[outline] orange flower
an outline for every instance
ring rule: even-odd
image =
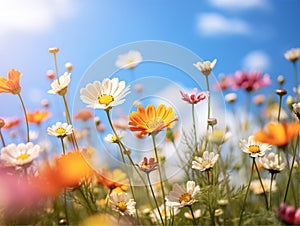
[[[89,121],[88,120],[93,118],[93,114],[91,110],[87,109],[81,109],[75,114],[74,119],[77,120],[81,120],[85,122],[85,121]]]
[[[128,188],[127,183],[128,185],[128,179],[125,173],[119,169],[114,169],[113,171],[109,171],[106,169],[102,169],[97,175],[97,183],[102,185],[106,187],[106,188],[110,190],[121,191],[125,192]]]
[[[132,112],[129,116],[129,121],[130,119],[129,125],[132,127],[128,128],[132,131],[140,131],[139,135],[143,136],[147,134],[157,133],[158,132],[165,128],[171,127],[173,122],[178,120],[178,118],[174,116],[174,113],[171,107],[167,108],[164,104],[160,104],[157,108],[157,109],[152,105],[148,105],[145,110],[145,108],[141,106],[138,107],[138,111],[136,112]]]
[[[78,186],[85,180],[91,178],[94,174],[93,170],[84,158],[81,152],[75,151],[71,151],[66,154],[56,158],[53,166],[49,166],[48,164],[42,169],[40,173],[40,177],[44,193],[52,195],[58,194],[62,188],[73,188]]]
[[[46,110],[38,110],[38,109],[33,112],[27,112],[27,114],[28,122],[32,123],[39,124],[43,121],[49,117],[50,117],[50,113]]]
[[[300,128],[300,124],[299,122],[287,123],[279,123],[271,122],[266,125],[266,129],[258,131],[254,136],[254,140],[255,140],[262,143],[267,143],[275,146],[282,147],[286,145],[295,137],[299,134]]]
[[[3,121],[5,121],[5,125],[4,125],[3,129],[9,129],[19,125],[21,121],[21,119],[19,118],[7,118]]]
[[[21,74],[19,71],[12,69],[9,71],[8,72],[8,79],[2,76],[0,76],[0,93],[5,93],[20,94],[21,88],[19,83],[20,81]]]

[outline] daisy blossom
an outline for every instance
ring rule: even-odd
[[[201,71],[205,76],[208,76],[211,72],[215,66],[217,61],[217,59],[214,59],[212,62],[208,61],[202,62],[198,62],[195,64],[194,65],[197,69]]]
[[[257,157],[261,157],[265,155],[266,151],[270,150],[271,149],[271,145],[264,143],[260,143],[254,140],[254,136],[249,136],[248,140],[242,139],[244,140],[240,140],[240,147],[242,151],[249,154],[251,158],[252,156],[253,158]]]
[[[202,158],[200,157],[195,157],[195,161],[192,161],[192,168],[195,169],[202,171],[204,171],[212,169],[219,157],[219,154],[216,154],[213,152],[204,151],[203,154]]]
[[[113,210],[120,213],[122,215],[134,215],[135,211],[135,206],[136,202],[132,199],[129,199],[127,193],[122,193],[124,192],[118,193],[117,193],[114,191],[113,191],[110,196],[110,202],[112,209]]]
[[[300,48],[293,48],[291,49],[286,52],[285,51],[284,57],[288,60],[292,62],[295,62],[299,59],[300,55]]]
[[[8,165],[15,166],[19,166],[24,165],[30,163],[37,158],[38,158],[40,151],[40,146],[38,145],[34,145],[33,143],[29,142],[25,144],[23,143],[17,145],[15,144],[10,144],[3,148],[2,149],[0,155],[0,159],[6,163]]]
[[[200,191],[200,187],[197,185],[196,187],[194,181],[188,181],[186,185],[186,187],[182,185],[176,184],[175,183],[172,190],[166,198],[166,205],[172,207],[179,207],[189,206],[198,201],[195,198],[196,194]]]
[[[106,78],[102,82],[98,81],[94,81],[93,83],[89,83],[86,87],[81,89],[80,92],[81,96],[80,97],[82,101],[86,104],[88,104],[87,107],[98,109],[108,110],[115,106],[119,105],[125,102],[125,99],[123,99],[129,92],[129,86],[127,87],[126,88],[125,83],[126,82],[122,81],[119,82],[118,78],[114,78],[110,80],[111,79]]]
[[[58,77],[60,78],[55,80],[51,83],[51,87],[52,89],[47,92],[50,94],[57,94],[62,95],[62,96],[66,94],[68,86],[71,80],[70,79],[71,73],[65,72],[62,76]]]
[[[48,127],[47,131],[49,135],[55,136],[58,137],[64,137],[68,135],[72,134],[73,130],[72,129],[72,125],[67,124],[67,123],[58,122],[54,125],[51,126],[53,127]]]
[[[267,170],[272,173],[278,173],[284,169],[285,168],[285,164],[282,160],[281,155],[279,159],[278,154],[270,153],[268,155],[263,157],[259,160],[263,168]],[[280,159],[280,164],[279,162]]]
[[[121,68],[130,69],[134,69],[142,60],[142,56],[140,52],[131,50],[131,51],[127,52],[129,53],[119,55],[117,60],[115,64],[117,67]]]

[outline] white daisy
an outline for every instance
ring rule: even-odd
[[[194,181],[188,181],[185,189],[185,186],[183,185],[174,184],[174,185],[172,190],[166,198],[166,205],[172,207],[182,207],[191,205],[197,201],[195,198],[196,194],[200,191],[200,187],[197,185],[196,187]]]
[[[68,86],[70,82],[70,79],[71,73],[65,72],[62,76],[61,75],[57,81],[57,79],[51,83],[51,87],[52,89],[47,92],[50,94],[57,94],[62,95],[62,96],[66,94]]]
[[[118,141],[118,139],[119,138],[120,140],[126,133],[123,131],[118,132],[117,130],[117,135],[112,134],[109,134],[104,137],[104,140],[109,143],[117,143]],[[118,137],[117,139],[117,137],[118,136]]]
[[[152,222],[155,223],[159,223],[157,222],[160,218],[159,212],[160,212],[162,216],[163,219],[167,218],[168,221],[172,216],[173,216],[177,215],[180,211],[181,210],[177,207],[174,207],[166,206],[166,210],[164,209],[164,205],[160,205],[162,206],[159,206],[159,210],[156,208],[151,211],[149,216],[150,216]]]
[[[129,86],[125,87],[125,82],[123,81],[119,82],[118,78],[114,78],[111,80],[107,78],[102,81],[102,83],[98,81],[94,81],[93,83],[89,83],[86,87],[81,89],[80,92],[81,96],[80,97],[81,99],[88,107],[96,109],[102,109],[106,110],[118,105],[119,105],[125,102],[125,99],[123,99],[129,92]]]
[[[196,68],[202,72],[205,76],[208,76],[211,72],[215,66],[217,61],[215,58],[212,62],[208,61],[202,62],[198,62],[195,64],[193,64]]]
[[[300,48],[293,48],[289,50],[284,54],[284,55],[286,59],[292,62],[296,62],[299,59],[300,55]]]
[[[262,188],[260,181],[257,179],[258,180],[253,180],[250,185],[250,189],[253,193],[257,195],[265,193],[264,192],[263,190],[264,187],[265,192],[269,192],[270,190],[271,183],[271,179],[267,178],[263,178],[262,180],[263,188]],[[272,192],[277,190],[276,182],[277,181],[273,180],[272,185]]]
[[[135,211],[135,206],[136,202],[132,199],[129,199],[127,193],[122,193],[124,192],[118,193],[117,193],[114,191],[113,191],[110,196],[110,202],[112,209],[113,210],[120,213],[122,215],[134,215]]]
[[[133,69],[142,61],[142,57],[140,52],[131,50],[131,51],[127,52],[129,53],[119,55],[117,60],[115,64],[117,67],[122,68],[129,69]]]
[[[15,144],[10,144],[7,146],[2,148],[1,150],[0,157],[1,161],[4,161],[7,165],[14,166],[19,166],[24,165],[30,163],[38,157],[40,152],[40,147],[39,145],[35,145],[31,142],[25,143],[27,144],[22,143],[17,145]]]
[[[281,156],[279,157],[278,158],[278,154],[275,154],[272,152],[266,156],[263,157],[259,160],[263,168],[267,170],[272,173],[278,173],[284,169],[285,168],[285,164],[282,160]],[[279,163],[280,160],[280,165]]]
[[[72,127],[73,126],[66,123],[59,122],[55,122],[57,123],[51,127],[48,127],[47,129],[47,133],[50,135],[55,136],[61,138],[62,138],[68,135],[72,134],[73,130]]]
[[[192,161],[192,168],[195,169],[202,171],[210,170],[214,165],[218,159],[219,158],[219,154],[216,154],[213,152],[204,151],[203,154],[202,158],[200,157],[195,157],[195,161]]]
[[[243,152],[248,153],[251,157],[255,158],[256,157],[260,157],[264,156],[266,151],[270,150],[272,146],[268,144],[264,143],[260,143],[255,141],[254,138],[254,136],[249,136],[248,140],[242,139],[244,140],[240,140],[240,147]]]

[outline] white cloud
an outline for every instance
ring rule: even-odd
[[[255,50],[257,51],[252,51],[247,54],[244,58],[242,62],[245,69],[254,70],[260,70],[265,71],[269,69],[270,65],[270,57],[264,52],[260,50]]]
[[[0,36],[8,34],[13,34],[16,32],[31,32],[40,33],[48,30],[54,27],[57,22],[62,19],[68,18],[74,14],[76,8],[75,4],[73,0],[11,0],[0,0],[0,28],[1,32]]]
[[[246,35],[250,33],[251,29],[249,24],[244,21],[240,19],[234,18],[227,18],[222,15],[215,13],[202,13],[204,14],[199,14],[197,20],[197,26],[199,31],[201,35],[212,36],[224,34],[231,35]]]
[[[210,3],[215,6],[219,8],[233,10],[245,10],[252,9],[256,8],[265,9],[269,8],[269,2],[266,0],[210,0]]]

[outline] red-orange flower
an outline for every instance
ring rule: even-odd
[[[112,171],[110,171],[106,169],[101,169],[99,173],[97,175],[97,183],[102,185],[108,189],[111,190],[116,190],[126,191],[128,188],[127,183],[128,185],[128,179],[125,173],[119,169],[115,169]]]
[[[3,129],[9,129],[19,125],[21,121],[21,119],[19,118],[7,118],[3,121],[5,121],[5,125],[4,125]]]
[[[299,122],[287,123],[279,123],[271,122],[266,125],[266,126],[265,130],[261,130],[257,132],[254,136],[254,140],[255,140],[262,143],[267,143],[275,146],[282,147],[286,145],[294,138],[299,134],[300,128],[300,124]]]
[[[74,119],[77,120],[81,120],[85,122],[85,121],[89,121],[88,120],[93,118],[93,114],[91,110],[89,109],[81,109],[75,114]]]
[[[139,135],[143,136],[147,134],[151,135],[150,134],[158,132],[165,128],[171,127],[172,126],[172,122],[179,120],[178,119],[170,106],[168,109],[164,104],[160,104],[156,109],[153,105],[148,105],[145,110],[145,108],[141,106],[138,107],[138,111],[136,112],[132,112],[129,116],[129,120],[130,120],[129,124],[130,128],[128,128],[132,131],[140,131]]]
[[[2,76],[0,76],[0,93],[6,93],[19,94],[21,90],[20,84],[20,80],[21,74],[19,71],[12,69],[8,71],[8,78],[6,78]]]
[[[45,194],[58,194],[61,189],[66,188],[73,188],[78,186],[85,180],[91,178],[94,174],[93,170],[83,156],[80,151],[71,151],[66,154],[56,158],[53,166],[46,165],[40,172],[40,177],[43,184]]]
[[[33,112],[27,112],[27,116],[28,122],[36,124],[40,124],[41,122],[45,120],[49,117],[50,117],[50,113],[46,110],[39,110],[37,109]]]

